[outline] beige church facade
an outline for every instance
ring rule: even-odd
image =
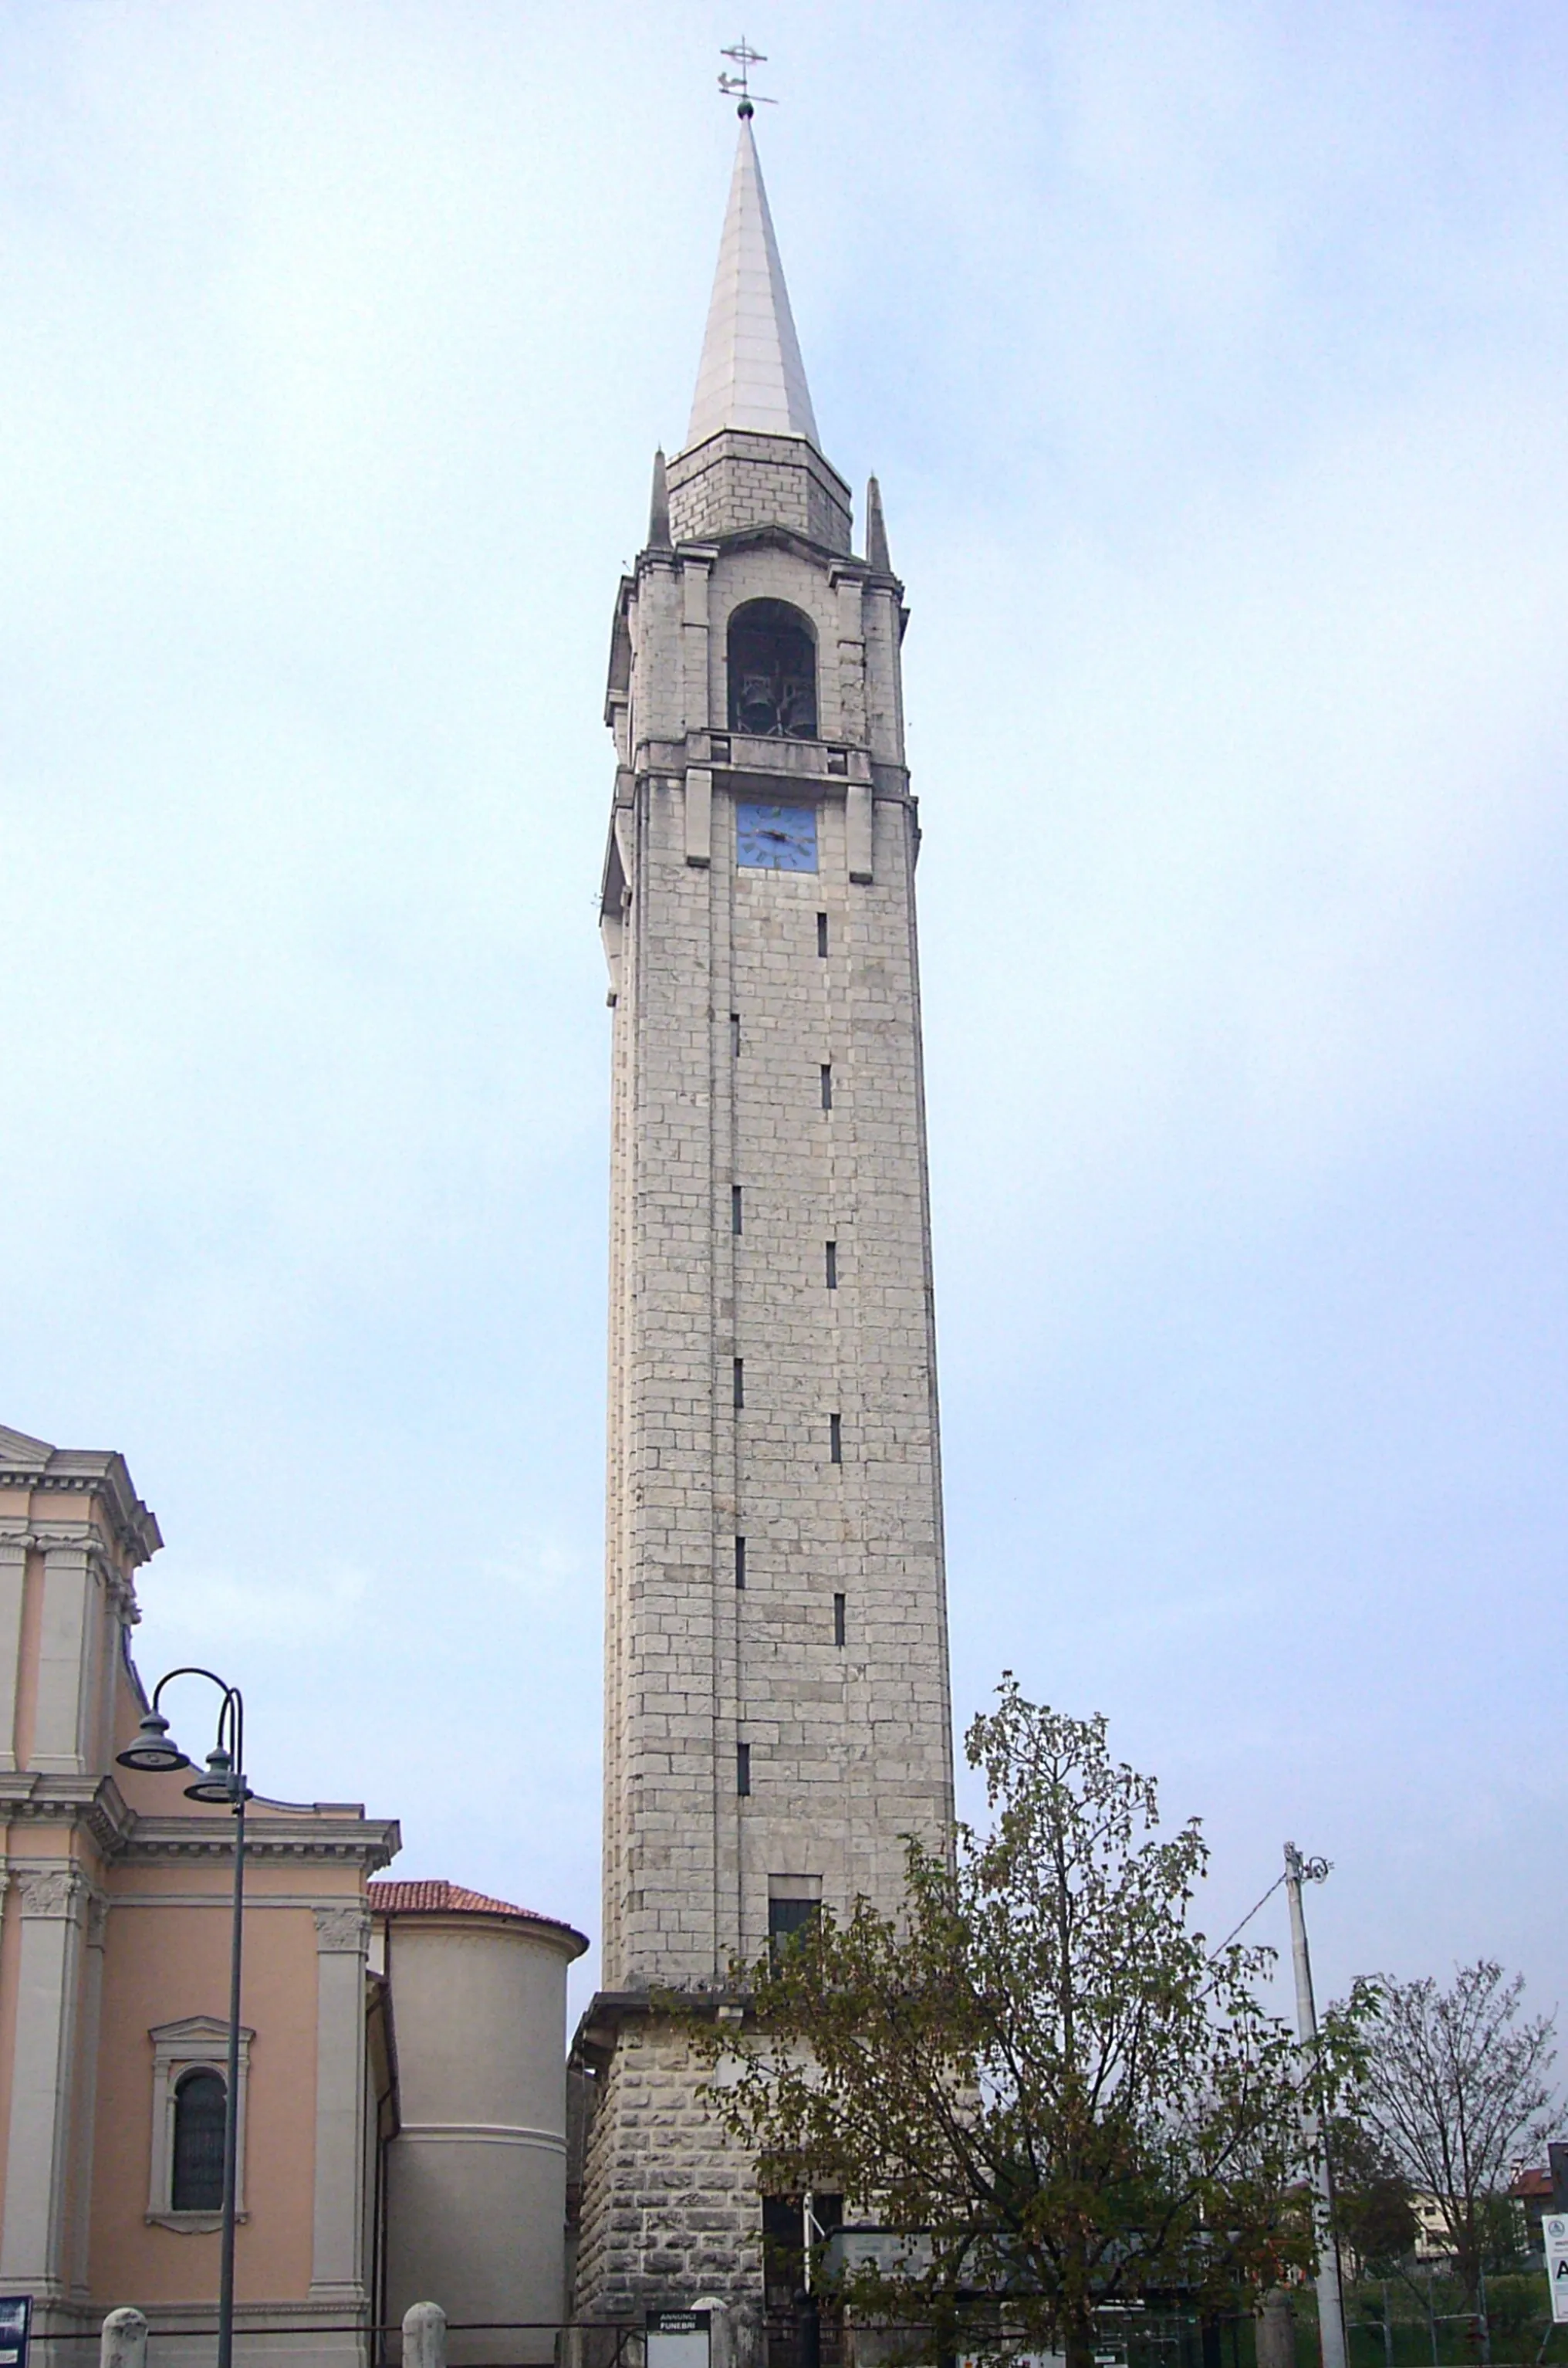
[[[147,2313],[160,2368],[199,2357],[187,2338],[211,2328],[218,2282],[218,2139],[225,2100],[233,1818],[184,1797],[183,1779],[118,1767],[147,1705],[130,1650],[138,1576],[162,1540],[119,1454],[73,1452],[0,1428],[0,1812],[5,1819],[0,1930],[0,2293],[32,2297],[34,2359],[76,2364],[107,2310],[129,2303]],[[253,1801],[247,1819],[236,2274],[237,2326],[245,2359],[329,2363],[386,2357],[375,2329],[413,2299],[436,2299],[458,2320],[552,2321],[563,2313],[565,1970],[587,1943],[567,1925],[448,1884],[375,1881],[399,1847],[398,1825],[349,1804]],[[453,2359],[551,2359],[548,2334],[453,2342]]]

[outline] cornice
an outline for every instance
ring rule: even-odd
[[[103,1505],[108,1515],[115,1541],[135,1566],[148,1561],[163,1543],[155,1516],[135,1494],[127,1468],[120,1455],[78,1456],[51,1449],[49,1464],[0,1462],[0,1486],[31,1492],[85,1496]]]
[[[754,2021],[746,1994],[725,1983],[675,1988],[665,1986],[625,1991],[598,1991],[583,2013],[570,2048],[568,2062],[573,2068],[597,2071],[608,2066],[626,2025],[693,2019],[733,2024],[737,2030]]]
[[[14,1824],[60,1824],[84,1828],[104,1858],[119,1857],[137,1821],[112,1776],[67,1776],[24,1771],[0,1771],[0,1818]]]
[[[133,1811],[125,1801],[113,1776],[66,1776],[22,1770],[0,1772],[0,1821],[18,1825],[57,1824],[85,1829],[103,1857],[142,1863],[232,1856],[232,1826],[227,1816],[192,1813],[150,1816]],[[313,1815],[307,1810],[290,1814],[254,1814],[246,1820],[246,1859],[335,1861],[360,1864],[369,1875],[387,1865],[402,1845],[397,1820],[362,1818],[349,1814]]]
[[[335,1862],[358,1865],[369,1875],[388,1864],[402,1844],[397,1821],[303,1816],[246,1818],[245,1854],[247,1862]],[[165,1863],[233,1858],[233,1827],[228,1818],[192,1816],[138,1816],[121,1855],[129,1864]]]
[[[772,522],[748,526],[706,539],[702,543],[681,541],[674,549],[677,560],[714,552],[721,556],[752,549],[769,548],[780,549],[824,569],[858,572],[866,566],[851,554],[812,539],[789,525]],[[871,580],[880,585],[885,580],[879,575]]]
[[[851,786],[871,786],[878,768],[865,746],[855,741],[776,738],[721,731],[715,727],[693,731],[676,739],[653,735],[637,743],[631,776],[635,783],[681,780],[693,767],[711,772],[715,784],[726,790],[843,800]]]

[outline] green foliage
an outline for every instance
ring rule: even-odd
[[[1256,1987],[1269,1953],[1232,1946],[1212,1956],[1188,1916],[1208,1853],[1196,1820],[1161,1838],[1154,1783],[1109,1757],[1104,1718],[1079,1721],[1027,1702],[1009,1676],[966,1736],[970,1762],[983,1772],[993,1823],[984,1835],[960,1826],[951,1858],[910,1843],[904,1914],[889,1920],[862,1900],[845,1922],[825,1912],[769,1962],[734,1971],[749,1991],[748,2035],[742,2044],[710,2028],[714,2108],[755,2157],[766,2192],[837,2192],[855,2215],[892,2235],[880,2261],[845,2273],[844,2298],[874,2319],[931,2328],[941,2345],[1063,2348],[1073,2367],[1092,2358],[1095,2311],[1108,2303],[1174,2288],[1206,2306],[1270,2283],[1311,2260],[1298,2054],[1288,2028],[1263,2009]],[[1313,2078],[1330,2110],[1356,2050],[1343,2018],[1329,2029]]]
[[[1357,2264],[1375,2275],[1385,2274],[1413,2250],[1419,2232],[1409,2184],[1397,2156],[1377,2125],[1347,2113],[1337,2116],[1328,2135],[1335,2181],[1335,2223],[1341,2246]]]

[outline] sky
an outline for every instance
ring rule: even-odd
[[[919,881],[955,1695],[960,1728],[1009,1668],[1036,1700],[1110,1718],[1111,1742],[1213,1846],[1200,1919],[1219,1938],[1275,1880],[1287,1838],[1333,1862],[1309,1904],[1320,1990],[1496,1955],[1553,2005],[1568,1932],[1562,1872],[1568,1256],[1568,14],[1553,0],[770,0],[744,21],[767,60],[758,140],[824,450],[858,489],[876,471],[910,608],[905,699],[924,837]],[[121,1449],[168,1542],[142,1578],[142,1668],[209,1659],[244,1686],[257,1788],[401,1817],[403,1875],[444,1874],[597,1929],[608,1019],[595,904],[612,771],[601,706],[616,581],[643,537],[651,452],[683,441],[735,135],[713,81],[733,15],[661,0],[0,0],[0,1420],[64,1446]],[[1285,1940],[1278,1894],[1248,1932]]]

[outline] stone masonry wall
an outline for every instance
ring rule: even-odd
[[[701,2100],[704,2069],[693,2056],[687,2032],[666,2021],[652,2019],[625,2023],[594,2104],[585,2169],[582,2248],[578,2260],[575,2316],[592,2319],[640,2317],[648,2307],[688,2306],[700,2296],[718,2296],[755,2322],[761,2281],[761,2209],[752,2169]]]
[[[812,1878],[840,1913],[862,1892],[888,1908],[901,1896],[903,1835],[939,1836],[951,1813],[946,1645],[919,1039],[911,919],[912,815],[902,800],[877,802],[874,880],[849,880],[842,794],[819,801],[817,872],[737,871],[732,797],[714,788],[710,866],[687,863],[683,784],[655,778],[638,792],[637,882],[619,1022],[631,1084],[618,1095],[617,1371],[614,1379],[609,1800],[606,1981],[710,1982],[765,1945],[773,1878]],[[735,1538],[746,1539],[745,1588],[735,1585]],[[737,1787],[741,1745],[749,1752],[749,1793]]]
[[[677,542],[706,542],[770,524],[788,528],[833,552],[848,554],[851,542],[851,514],[847,489],[805,439],[726,430],[670,462],[668,477],[672,529]]]

